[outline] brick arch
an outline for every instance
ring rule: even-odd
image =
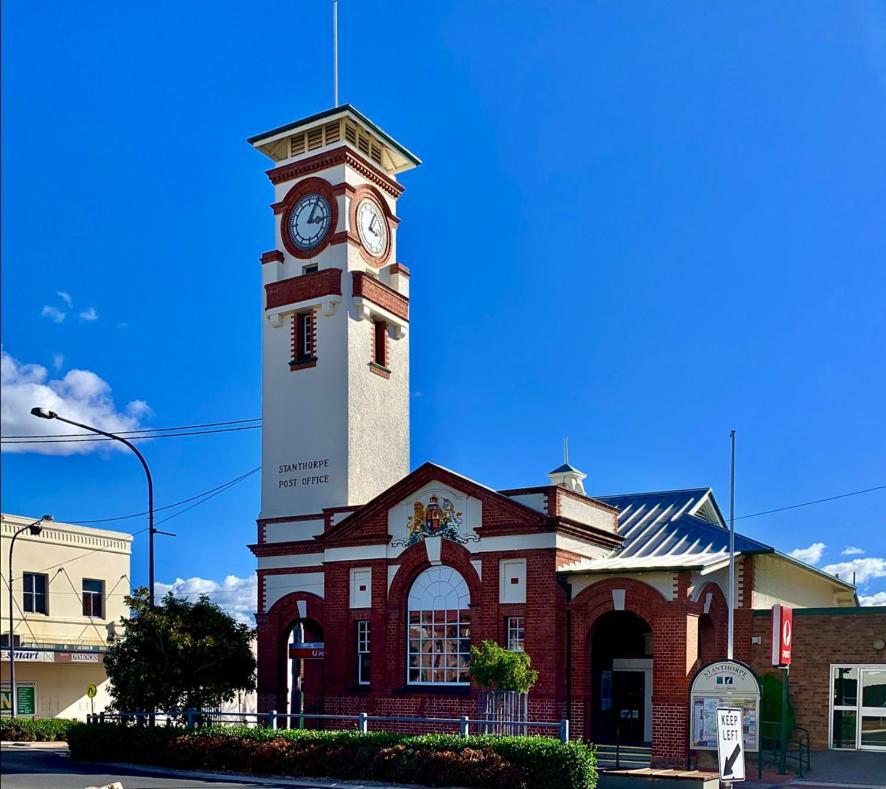
[[[257,639],[259,684],[258,691],[258,703],[260,711],[285,710],[287,681],[286,642],[293,624],[303,617],[299,616],[298,605],[300,601],[306,603],[305,620],[324,628],[324,600],[316,594],[305,592],[293,592],[284,596],[274,604],[268,612],[257,617],[259,626]]]
[[[388,593],[386,633],[388,650],[386,661],[387,686],[393,688],[407,688],[406,673],[407,620],[406,609],[410,589],[416,577],[431,565],[423,541],[402,552],[399,566]],[[472,633],[474,629],[473,618],[479,615],[481,604],[481,580],[470,561],[471,555],[463,546],[444,538],[441,545],[440,563],[458,570],[467,584],[471,598],[470,607],[472,611]]]
[[[656,615],[666,602],[662,594],[649,585],[630,578],[614,578],[593,584],[583,591],[572,601],[571,605],[576,623],[583,622],[580,626],[584,631],[583,641],[589,646],[588,642],[594,626],[601,615],[615,609],[612,594],[613,590],[625,590],[624,610],[641,617],[652,627]]]
[[[601,616],[616,610],[611,593],[615,590],[625,590],[624,610],[642,618],[652,628],[654,638],[656,614],[667,603],[656,589],[633,578],[612,578],[591,585],[576,596],[570,604],[573,616],[572,661],[573,670],[572,693],[579,706],[571,712],[572,716],[581,721],[586,736],[590,736],[591,730],[593,703],[591,652],[594,629]]]
[[[708,582],[701,587],[697,594],[696,603],[694,607],[699,616],[699,630],[698,661],[696,669],[700,666],[725,657],[728,625],[728,604],[725,596],[720,586],[714,582]],[[705,600],[708,593],[712,594],[712,599],[708,614],[704,613]]]
[[[409,591],[415,578],[425,569],[432,566],[427,557],[427,552],[423,540],[403,552],[400,557],[400,563],[388,593],[388,607],[405,608]],[[463,546],[444,538],[441,547],[441,564],[450,566],[459,571],[467,583],[471,597],[471,607],[480,601],[481,581],[470,561],[472,555]]]

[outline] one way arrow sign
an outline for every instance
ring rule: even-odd
[[[718,755],[719,771],[721,780],[725,782],[736,782],[745,781],[745,767],[742,716],[742,711],[737,708],[717,708]]]

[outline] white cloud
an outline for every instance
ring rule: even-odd
[[[871,595],[859,595],[859,601],[862,606],[886,606],[886,591],[878,592]]]
[[[206,594],[212,602],[216,604],[239,621],[255,626],[255,612],[257,605],[257,578],[253,575],[246,578],[240,578],[234,575],[227,575],[222,582],[196,577],[187,579],[177,578],[173,584],[155,583],[155,592],[158,598],[171,591],[175,596],[195,600],[202,594]]]
[[[851,546],[847,546],[841,553],[842,556],[860,555],[864,553],[864,550],[857,547]]]
[[[44,305],[41,311],[41,316],[47,318],[56,323],[60,323],[64,321],[66,316],[66,313],[51,305]]]
[[[73,300],[71,296],[68,292],[64,291],[56,291],[56,295],[63,301],[64,301],[68,308],[71,308],[73,305]]]
[[[886,559],[877,557],[865,557],[828,565],[822,568],[824,572],[834,575],[839,575],[841,580],[852,582],[854,572],[856,584],[861,585],[874,578],[886,577]]]
[[[79,317],[83,320],[89,322],[93,322],[97,320],[99,316],[97,312],[94,307],[90,306],[89,308],[85,310],[80,312]]]
[[[35,418],[30,413],[31,408],[36,406],[55,411],[73,420],[111,432],[134,430],[141,427],[140,419],[151,410],[143,400],[134,400],[118,411],[113,400],[109,384],[94,372],[87,370],[69,370],[62,378],[49,380],[47,369],[39,364],[22,364],[3,350],[0,365],[2,385],[2,403],[0,407],[0,432],[4,435],[42,435],[49,436],[80,431],[60,422]],[[3,443],[2,452],[35,453],[53,455],[87,454],[105,448],[126,449],[117,442],[79,442],[32,443]]]
[[[64,361],[64,355],[57,353],[53,355],[52,363],[54,370],[59,371],[63,367]]]
[[[121,322],[117,323],[117,328],[122,329],[123,329],[127,328],[129,324],[126,322]]]
[[[816,564],[821,558],[824,550],[827,546],[822,542],[816,542],[805,548],[797,548],[790,552],[790,556],[811,565]]]

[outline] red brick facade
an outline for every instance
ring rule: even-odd
[[[886,640],[886,608],[863,609],[834,608],[830,609],[795,609],[793,619],[793,659],[789,677],[790,698],[795,711],[797,725],[810,730],[812,749],[828,749],[830,686],[830,672],[832,664],[886,664],[886,650],[881,646]],[[784,672],[771,666],[771,611],[756,611],[751,620],[751,634],[759,643],[750,644],[750,664],[758,675],[773,671]]]
[[[613,549],[621,538],[597,526],[584,528],[557,515],[559,489],[546,489],[542,513],[429,463],[363,507],[324,513],[326,529],[310,541],[267,542],[264,530],[274,528],[272,521],[259,526],[259,543],[250,547],[257,556],[275,559],[290,556],[310,566],[259,570],[260,610],[264,610],[265,579],[274,574],[323,573],[323,595],[301,592],[287,594],[259,616],[259,709],[286,710],[286,640],[294,621],[304,621],[308,639],[325,641],[326,659],[306,662],[306,707],[330,714],[368,714],[449,717],[478,715],[476,687],[411,685],[407,681],[407,599],[415,578],[436,561],[423,540],[399,552],[390,550],[389,510],[432,481],[480,500],[483,520],[474,529],[477,538],[464,544],[442,538],[438,563],[456,569],[468,586],[472,644],[488,639],[505,645],[507,617],[524,617],[524,646],[540,676],[529,696],[529,719],[551,721],[569,717],[573,736],[590,739],[595,731],[593,719],[601,708],[599,674],[593,674],[594,635],[602,617],[618,610],[640,618],[651,632],[651,723],[653,764],[682,767],[688,760],[688,694],[693,675],[703,665],[726,656],[727,601],[718,583],[701,581],[687,570],[673,571],[669,581],[646,582],[643,576],[582,576],[581,585],[560,570],[581,557],[574,549]],[[814,746],[826,747],[828,651],[820,645],[844,643],[848,629],[860,644],[856,652],[843,651],[846,660],[874,662],[871,643],[883,629],[882,619],[861,615],[795,618],[798,669],[794,686],[799,721],[817,731]],[[768,620],[749,609],[754,580],[752,556],[740,559],[741,592],[736,613],[735,658],[750,662],[758,671],[766,668]],[[502,603],[501,561],[525,560],[525,603]],[[356,621],[369,620],[371,636],[369,685],[357,684]],[[351,608],[351,569],[371,569],[371,605]],[[752,645],[752,636],[763,635],[763,646]],[[582,534],[584,548],[572,541]]]

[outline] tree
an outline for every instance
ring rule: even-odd
[[[245,624],[239,623],[203,595],[195,602],[175,598],[170,592],[155,609],[150,608],[148,590],[141,587],[125,600],[131,611],[131,618],[122,621],[123,634],[111,636],[105,662],[114,708],[119,711],[169,711],[193,708],[198,710],[213,709],[234,698],[237,691],[249,691],[255,688],[256,661],[249,645],[255,632]]]
[[[472,646],[469,670],[472,677],[481,688],[527,693],[538,679],[539,672],[532,669],[530,656],[526,653],[505,649],[493,641],[484,640],[480,648]]]

